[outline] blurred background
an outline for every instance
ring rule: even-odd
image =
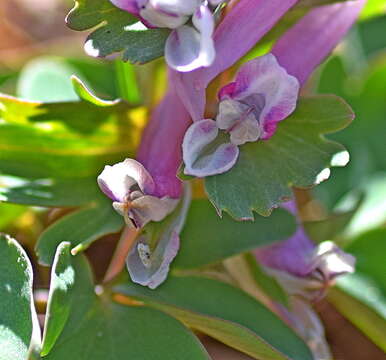
[[[341,96],[353,107],[357,117],[350,127],[329,137],[345,145],[352,159],[345,168],[335,168],[330,179],[321,184],[311,192],[300,192],[299,196],[304,198],[303,214],[309,220],[318,220],[330,212],[358,206],[342,236],[338,237],[343,243],[349,239],[358,239],[359,243],[368,236],[375,236],[379,244],[379,251],[385,250],[386,188],[386,134],[385,130],[386,112],[386,1],[370,0],[360,20],[327,62],[320,67],[310,82],[309,89],[319,93],[332,93]],[[144,68],[122,64],[114,60],[106,61],[88,58],[82,50],[86,34],[72,31],[65,26],[64,18],[74,3],[70,0],[0,0],[0,92],[30,100],[45,101],[77,100],[69,78],[72,74],[76,74],[94,89],[99,96],[111,99],[120,96],[125,85],[117,82],[116,72],[122,71],[137,78],[139,86],[147,80]],[[325,324],[328,340],[332,347],[336,360],[384,359],[384,353],[349,321],[339,313],[331,302],[323,301],[316,306]],[[0,203],[0,230],[15,236],[26,248],[30,256],[34,258],[33,246],[42,230],[68,210],[50,210]],[[111,235],[93,244],[88,251],[98,264],[95,268],[96,276],[101,277],[107,267],[109,252],[105,249],[114,249],[117,236]],[[240,354],[206,337],[204,341],[214,359],[249,359],[244,355]],[[36,266],[37,279],[36,286],[46,287],[49,279],[48,269]],[[142,93],[142,102],[155,101],[163,87],[159,85],[150,98]],[[365,265],[372,261],[383,261],[383,274],[385,274],[385,257],[371,258],[370,252],[364,258]],[[131,102],[139,102],[138,89],[132,88],[127,93]],[[386,295],[386,287],[384,277],[381,283],[382,292]]]

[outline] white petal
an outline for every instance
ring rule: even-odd
[[[222,173],[228,171],[236,162],[238,157],[239,151],[236,145],[230,143],[225,141],[216,142],[219,132],[215,121],[209,119],[205,119],[194,123],[190,126],[185,135],[183,142],[183,158],[185,165],[184,174],[203,177]]]
[[[200,0],[150,0],[151,5],[156,9],[167,13],[179,15],[192,15],[195,11],[199,5]]]
[[[122,162],[116,164],[112,166],[107,165],[97,179],[99,186],[103,192],[113,200],[119,202],[125,202],[126,198],[130,191],[130,188],[136,183],[145,194],[152,193],[155,187],[154,181],[151,176],[143,166],[142,164],[132,159],[127,159]]]
[[[212,36],[204,33],[202,34],[194,28],[190,26],[184,25],[173,31],[169,36],[166,42],[165,49],[165,58],[169,66],[178,71],[183,72],[188,72],[201,67],[210,66],[214,60],[215,56],[215,51]]]
[[[146,7],[140,10],[140,16],[144,19],[150,24],[157,27],[163,27],[173,29],[177,28],[184,24],[188,20],[188,16],[184,15],[173,14],[169,14],[156,9],[149,3]]]

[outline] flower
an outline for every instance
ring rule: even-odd
[[[215,56],[215,51],[212,37],[214,29],[215,23],[213,15],[213,11],[217,6],[226,1],[212,0],[207,1],[199,0],[110,0],[113,4],[122,9],[132,13],[140,17],[145,24],[150,27],[168,28],[173,30],[165,43],[165,59],[169,66],[178,71],[187,72],[203,67],[209,66],[213,63]]]
[[[135,160],[131,159],[127,159],[122,162],[116,164],[112,166],[107,165],[97,179],[99,186],[104,193],[113,200],[113,208],[124,217],[127,225],[142,228],[151,221],[160,221],[173,211],[178,202],[178,199],[173,199],[167,196],[159,197],[153,195],[155,188],[154,180],[142,164]]]
[[[279,65],[275,57],[270,53],[245,63],[240,69],[236,77],[235,81],[222,88],[219,93],[220,102],[216,120],[206,119],[193,123],[185,134],[183,145],[183,157],[185,165],[185,174],[203,177],[222,173],[229,170],[236,163],[239,152],[238,146],[248,142],[253,142],[260,139],[267,140],[274,134],[278,122],[289,116],[295,110],[299,89],[299,84],[296,78],[287,74],[286,70]],[[223,130],[221,135],[219,130]]]
[[[268,274],[273,275],[288,293],[294,295],[300,295],[304,298],[311,300],[316,300],[321,298],[325,293],[327,289],[334,281],[337,277],[354,271],[355,259],[352,255],[346,253],[337,246],[332,241],[326,241],[316,245],[310,240],[299,220],[297,230],[294,235],[283,242],[255,250],[254,254],[256,258],[265,268]],[[294,202],[290,202],[282,205],[296,215],[297,211]]]

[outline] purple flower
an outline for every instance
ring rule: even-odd
[[[127,225],[141,228],[151,221],[160,221],[173,211],[179,201],[166,196],[161,198],[153,195],[155,188],[155,184],[153,179],[142,164],[132,159],[128,159],[112,166],[107,165],[98,177],[98,183],[102,191],[113,200],[113,208],[124,217]]]
[[[278,122],[289,116],[295,110],[299,89],[299,85],[296,78],[287,74],[286,70],[280,66],[271,53],[248,62],[241,67],[236,77],[235,81],[222,88],[219,93],[220,102],[216,120],[206,119],[193,123],[185,135],[183,145],[183,157],[185,165],[185,174],[203,177],[222,173],[227,171],[236,163],[239,151],[237,146],[249,142],[253,142],[260,139],[267,140],[274,134]]]
[[[215,25],[213,14],[213,9],[220,4],[227,1],[212,0],[208,1],[198,0],[110,0],[113,4],[122,9],[132,13],[140,17],[143,23],[150,27],[168,28],[173,29],[166,42],[165,49],[165,59],[169,66],[178,71],[183,72],[188,72],[198,68],[210,66],[213,62],[215,57],[215,51],[212,37]]]
[[[133,225],[142,230],[127,259],[127,267],[133,281],[153,289],[163,282],[167,275],[170,264],[176,255],[179,247],[179,234],[182,228],[190,202],[190,192],[187,187],[182,193],[182,183],[176,175],[181,162],[181,145],[184,134],[191,121],[189,116],[172,86],[170,86],[168,91],[164,98],[154,111],[142,137],[136,160],[128,159],[112,166],[107,166],[98,178],[98,183],[102,191],[113,200],[113,207],[124,216],[126,222],[129,226]],[[158,223],[155,228],[154,222]]]
[[[325,291],[333,282],[337,277],[354,271],[355,259],[352,255],[346,253],[329,240],[316,245],[311,241],[305,232],[299,219],[297,230],[294,235],[283,242],[255,250],[254,253],[256,258],[266,269],[268,273],[276,278],[289,294],[302,296],[309,299],[317,299],[324,295]],[[294,202],[290,202],[282,205],[296,215],[297,211]]]

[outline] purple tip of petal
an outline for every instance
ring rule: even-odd
[[[224,100],[226,98],[232,98],[234,95],[235,90],[237,85],[236,82],[232,82],[228,84],[221,88],[218,94],[218,97],[220,101]]]
[[[205,152],[208,145],[215,141],[218,135],[219,130],[215,121],[210,119],[205,119],[200,121],[193,123],[187,131],[185,135],[182,147],[183,147],[183,158],[185,165],[184,174],[200,177],[204,177],[224,173],[234,166],[237,160],[240,151],[236,145],[229,143],[221,143],[208,153]]]
[[[141,0],[110,0],[111,3],[121,9],[131,13],[135,15],[138,15],[139,13],[139,6],[141,2]]]

